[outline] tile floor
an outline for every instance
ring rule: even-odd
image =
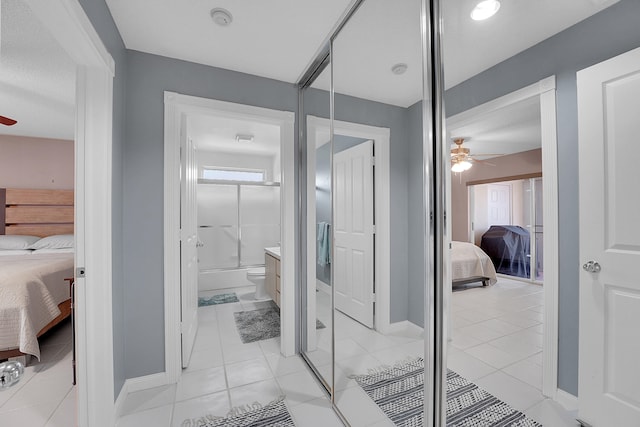
[[[556,427],[578,426],[575,416],[556,403],[544,397],[541,392],[542,380],[542,349],[543,295],[542,286],[501,278],[497,284],[487,288],[471,284],[464,289],[457,288],[452,297],[452,338],[448,351],[448,367],[544,425]],[[338,311],[335,316],[336,328],[336,403],[352,426],[391,425],[386,417],[349,375],[367,372],[367,369],[395,363],[404,359],[423,355],[424,344],[420,336],[420,329],[409,326],[400,332],[386,336],[366,328]],[[309,354],[324,378],[330,378],[331,366],[324,353],[330,352],[330,331],[317,330],[318,350]],[[317,299],[319,319],[323,321],[324,306],[330,304],[326,294],[319,293]]]
[[[267,302],[253,300],[252,288],[237,288],[201,294],[205,296],[233,291],[238,294],[240,302],[217,305],[199,308],[199,328],[190,365],[184,372],[179,384],[131,393],[124,402],[123,413],[117,424],[118,427],[149,425],[156,427],[196,425],[194,420],[207,415],[224,416],[231,408],[257,402],[264,404],[284,395],[291,414],[297,426],[342,426],[334,413],[324,391],[313,377],[305,363],[298,357],[283,358],[280,354],[280,339],[276,338],[247,344],[242,343],[235,327],[233,312],[259,308]]]
[[[33,358],[25,369],[22,379],[15,385],[8,389],[0,391],[0,426],[59,427],[75,426],[76,401],[75,388],[72,384],[72,375],[71,364],[72,356],[70,320],[67,320],[51,331],[40,339],[41,361]]]
[[[342,425],[332,410],[326,395],[301,359],[297,357],[285,358],[279,354],[279,338],[243,345],[235,329],[232,312],[260,308],[265,302],[251,300],[251,288],[234,289],[241,302],[200,308],[200,327],[190,365],[178,384],[129,394],[118,427],[148,425],[161,426],[189,426],[188,421],[210,414],[224,416],[230,408],[258,401],[264,404],[284,394],[296,426],[306,427]],[[471,286],[453,293],[452,310],[453,338],[449,344],[448,366],[547,427],[577,426],[573,415],[541,394],[542,332],[542,287],[500,277],[496,285],[486,288]],[[410,326],[393,334],[384,336],[363,326],[340,313],[336,313],[336,402],[353,426],[387,426],[392,425],[379,409],[348,375],[365,372],[370,368],[394,363],[405,358],[422,355],[423,347],[420,328]],[[42,362],[32,361],[19,385],[0,393],[0,425],[75,426],[75,388],[71,386],[71,361],[70,324],[66,322],[42,340]],[[328,327],[317,331],[319,350],[310,355],[323,375],[330,376],[330,320],[319,307],[329,302],[326,294],[318,293],[318,318]]]
[[[557,403],[544,397],[541,392],[542,382],[543,300],[543,290],[542,286],[500,277],[497,284],[485,288],[472,284],[462,289],[457,288],[453,293],[451,304],[452,338],[448,350],[448,367],[545,426],[559,427],[580,426],[575,420],[576,414],[570,413]]]

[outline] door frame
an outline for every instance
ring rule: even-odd
[[[180,182],[180,126],[183,116],[191,114],[201,114],[255,121],[280,126],[281,202],[280,218],[281,224],[281,257],[282,261],[281,280],[281,353],[286,356],[295,355],[295,255],[296,251],[294,227],[284,226],[295,223],[294,130],[295,116],[294,112],[282,111],[164,91],[164,275],[165,349],[165,382],[169,384],[178,382],[182,372],[181,361],[180,312]]]
[[[373,140],[375,149],[374,190],[375,198],[375,248],[374,269],[376,281],[376,306],[374,320],[375,329],[384,334],[392,332],[392,326],[390,320],[390,175],[390,129],[342,121],[334,120],[333,125],[334,133],[347,136]],[[307,283],[306,300],[308,317],[314,320],[316,313],[315,293],[316,289],[316,242],[308,236],[316,236],[316,204],[315,197],[307,197],[307,249]],[[330,140],[331,130],[331,123],[330,119],[307,115],[307,195],[315,193],[315,177],[316,151],[308,148],[313,147],[317,148]],[[315,348],[315,322],[307,322],[307,344],[309,349]]]
[[[558,186],[556,107],[556,80],[554,75],[526,87],[455,115],[446,120],[448,129],[459,127],[471,122],[480,116],[528,99],[539,97],[541,114],[542,170],[543,178],[543,222],[546,230],[543,248],[545,274],[543,290],[545,307],[544,315],[543,362],[542,394],[555,400],[564,396],[557,386],[558,366],[558,229]],[[451,190],[449,173],[447,180],[447,190],[449,195]]]
[[[113,352],[112,299],[112,152],[113,78],[115,74],[115,62],[105,47],[78,0],[60,0],[53,2],[26,0],[33,13],[50,32],[76,65],[75,180],[75,266],[85,268],[86,277],[76,277],[74,317],[77,366],[77,420],[79,426],[109,426],[115,424]]]

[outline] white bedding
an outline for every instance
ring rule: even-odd
[[[33,355],[39,359],[40,353],[37,337],[38,332],[50,322],[60,315],[59,304],[69,298],[69,285],[63,279],[73,276],[74,257],[73,253],[49,253],[45,254],[31,254],[0,257],[0,351],[17,348],[24,353]]]
[[[485,252],[477,246],[473,244],[465,242],[452,241],[451,261],[452,263],[452,281],[477,277],[484,277],[489,278],[490,284],[495,284],[497,281],[495,268],[491,260]]]

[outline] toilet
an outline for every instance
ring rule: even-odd
[[[269,296],[266,290],[265,283],[265,267],[258,268],[252,268],[247,270],[247,279],[251,282],[256,285],[255,298],[257,300],[268,299]]]

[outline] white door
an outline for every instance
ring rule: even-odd
[[[180,246],[181,254],[181,322],[182,352],[182,367],[186,368],[189,364],[198,326],[198,268],[197,245],[197,201],[196,197],[197,185],[197,166],[194,146],[186,131],[186,117],[182,117],[181,124],[181,242]]]
[[[334,227],[335,251],[333,258],[335,297],[335,307],[347,315],[369,327],[373,328],[374,312],[374,215],[373,182],[373,141],[367,141],[354,147],[338,153],[334,157]]]
[[[487,202],[488,210],[488,225],[511,225],[511,184],[489,184],[487,187],[487,194],[488,198]]]
[[[638,169],[640,124],[640,48],[581,71],[577,74],[578,90],[580,218],[580,264],[580,274],[579,415],[581,420],[595,427],[620,426],[640,426],[640,277],[637,269],[640,264],[640,167]]]

